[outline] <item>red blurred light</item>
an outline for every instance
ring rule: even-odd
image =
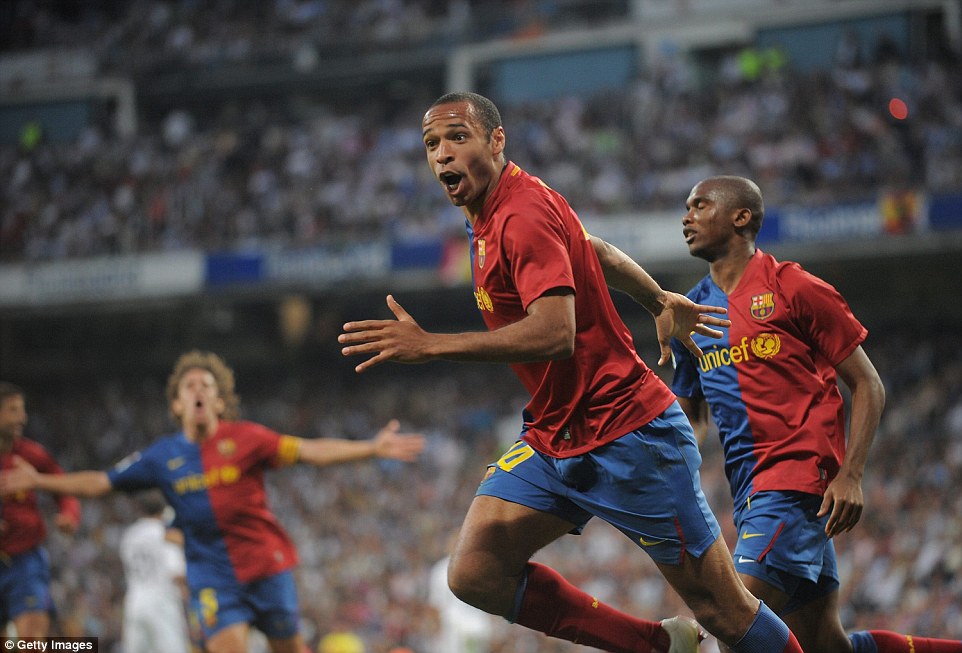
[[[906,104],[902,99],[896,97],[889,100],[888,109],[892,117],[898,120],[903,120],[907,118],[908,114],[908,108]]]

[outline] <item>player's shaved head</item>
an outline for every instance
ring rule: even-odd
[[[727,209],[748,209],[753,216],[746,227],[751,233],[753,238],[757,235],[761,228],[764,217],[764,204],[761,190],[755,182],[745,177],[729,175],[721,175],[708,178],[699,183],[704,187],[710,188],[715,201]]]

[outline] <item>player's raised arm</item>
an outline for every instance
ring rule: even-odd
[[[48,474],[40,473],[24,459],[17,456],[14,460],[14,468],[0,472],[0,495],[7,495],[21,491],[40,490],[52,493],[88,497],[98,497],[110,492],[112,487],[106,472],[98,471],[85,471],[57,474]]]
[[[400,423],[393,419],[372,438],[367,440],[354,440],[330,438],[301,439],[298,461],[319,466],[363,460],[375,457],[409,462],[413,462],[423,450],[425,442],[421,434],[400,432]]]

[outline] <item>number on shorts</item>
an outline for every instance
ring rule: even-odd
[[[202,622],[207,626],[211,627],[215,625],[217,621],[218,603],[215,589],[211,588],[205,588],[200,591],[198,597],[200,606]]]
[[[504,471],[510,472],[519,464],[530,458],[534,454],[534,450],[526,443],[519,441],[514,444],[497,462],[498,467]]]

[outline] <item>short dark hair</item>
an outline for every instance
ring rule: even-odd
[[[4,381],[0,381],[0,404],[9,397],[13,397],[17,396],[21,397],[25,397],[25,392],[18,386],[12,383]]]
[[[752,217],[746,228],[754,238],[759,232],[763,223],[765,210],[761,190],[755,182],[745,177],[730,175],[719,175],[707,179],[706,181],[714,182],[715,187],[722,195],[724,203],[728,209],[745,208],[751,212]]]
[[[150,489],[141,492],[134,496],[134,500],[138,507],[144,515],[151,516],[161,515],[166,507],[167,503],[161,491],[156,489]]]
[[[460,91],[448,93],[436,99],[429,109],[444,104],[465,102],[471,106],[475,115],[485,134],[489,136],[497,128],[502,126],[502,118],[496,105],[489,99],[477,93]]]

